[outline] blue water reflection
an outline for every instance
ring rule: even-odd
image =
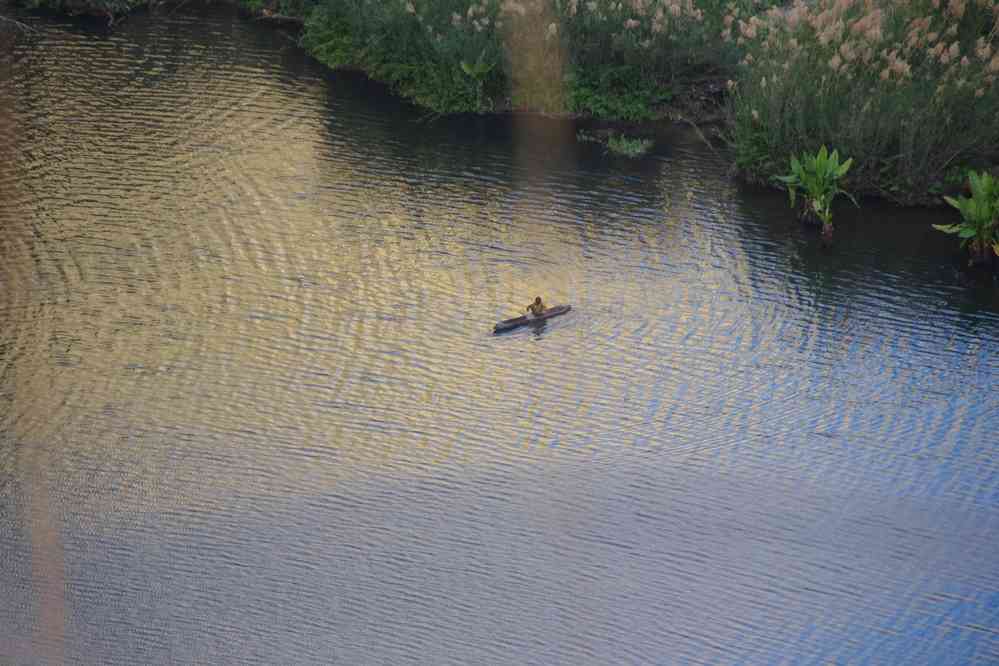
[[[357,76],[326,74],[279,33],[217,7],[132,17],[114,30],[25,14],[39,35],[18,42],[0,65],[0,531],[0,662],[144,664],[407,663],[458,664],[999,663],[999,482],[999,291],[961,282],[948,241],[930,229],[942,211],[901,211],[873,203],[837,212],[837,245],[829,252],[789,214],[784,197],[737,184],[725,160],[690,132],[662,127],[650,157],[628,162],[576,141],[574,123],[535,117],[430,120]],[[536,294],[574,310],[539,327],[492,336],[493,323],[516,313]]]

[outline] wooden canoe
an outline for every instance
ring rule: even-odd
[[[529,324],[537,323],[566,313],[571,310],[571,306],[567,305],[559,305],[546,309],[541,315],[530,317],[526,315],[498,322],[494,327],[494,333],[500,333],[511,330]]]

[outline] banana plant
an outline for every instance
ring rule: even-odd
[[[838,151],[834,150],[830,154],[824,144],[814,156],[804,152],[800,159],[792,155],[790,159],[791,173],[784,176],[776,176],[775,179],[787,186],[791,207],[795,208],[798,189],[803,191],[804,205],[801,212],[802,216],[813,215],[822,223],[823,235],[828,238],[833,232],[831,204],[838,195],[844,195],[859,207],[855,198],[848,192],[840,188],[838,182],[849,170],[853,162],[852,158],[846,160],[841,163]]]
[[[948,225],[931,225],[936,229],[945,233],[957,235],[961,240],[961,247],[969,245],[972,253],[972,264],[977,259],[984,261],[990,249],[999,257],[999,181],[986,172],[981,173],[968,172],[972,197],[961,197],[957,199],[945,196],[946,202],[961,213],[962,219],[960,223]]]

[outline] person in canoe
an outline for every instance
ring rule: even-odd
[[[526,309],[529,318],[537,317],[541,315],[545,312],[546,308],[540,296],[535,298],[534,302],[527,306]]]

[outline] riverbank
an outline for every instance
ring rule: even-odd
[[[434,114],[532,112],[626,122],[660,121],[697,115],[697,122],[720,122],[724,85],[739,57],[735,48],[712,48],[724,20],[719,11],[705,12],[693,2],[660,9],[658,16],[650,14],[645,24],[631,17],[631,9],[618,3],[588,3],[597,9],[590,12],[576,2],[483,2],[469,6],[454,0],[376,3],[363,0],[333,3],[280,0],[234,0],[230,2],[252,18],[291,26],[298,31],[301,44],[313,56],[333,69],[359,69]],[[171,12],[186,3],[182,0],[27,0],[21,3],[30,8],[103,18],[112,23],[137,10],[169,8]],[[740,0],[746,7],[761,4],[761,0]]]
[[[390,0],[234,0],[234,4],[254,18],[292,26],[301,45],[316,59],[334,69],[357,68],[433,114],[534,112],[590,118],[628,128],[648,122],[683,121],[699,126],[731,145],[737,171],[747,180],[771,186],[788,171],[790,158],[828,146],[854,162],[842,185],[858,196],[874,196],[905,205],[939,205],[966,187],[969,170],[999,171],[999,0],[914,0],[905,4],[848,0],[785,4],[770,0],[631,0],[627,2],[560,0]],[[32,6],[113,18],[141,7],[159,8],[165,3],[145,0],[29,0]]]

